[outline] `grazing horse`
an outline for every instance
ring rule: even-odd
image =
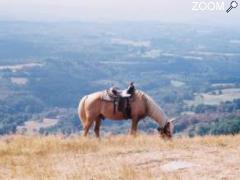
[[[113,103],[103,100],[104,91],[101,91],[84,96],[81,100],[79,104],[78,111],[79,117],[82,123],[83,127],[83,136],[87,136],[89,130],[93,123],[95,123],[94,131],[97,137],[101,136],[99,132],[100,130],[101,120],[105,118],[112,120],[124,120],[125,118],[122,112],[116,111],[115,113],[114,110]],[[168,119],[163,111],[151,97],[145,93],[137,89],[134,94],[130,103],[131,109],[131,114],[132,122],[131,127],[130,134],[135,135],[137,131],[138,122],[142,119],[148,116],[152,119],[159,125],[158,129],[162,137],[166,137],[171,138],[173,134],[173,125],[172,120]]]

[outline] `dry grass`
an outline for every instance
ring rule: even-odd
[[[240,174],[240,136],[197,137],[192,139],[188,138],[176,138],[171,141],[165,141],[156,136],[141,135],[135,138],[127,136],[116,136],[103,138],[100,140],[93,138],[72,137],[66,138],[59,136],[50,136],[46,137],[32,136],[14,136],[0,137],[0,179],[105,179],[172,179],[238,179]],[[185,162],[193,164],[189,167],[180,167],[176,169],[165,171],[163,166],[173,162]]]

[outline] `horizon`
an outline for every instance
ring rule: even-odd
[[[228,26],[220,24],[202,24],[198,23],[182,22],[170,22],[152,21],[140,21],[128,20],[110,21],[85,21],[81,20],[67,21],[62,21],[58,20],[54,21],[42,21],[44,20],[38,21],[20,20],[0,20],[0,23],[5,23],[12,24],[16,23],[37,24],[48,24],[46,25],[55,24],[61,25],[68,24],[90,24],[107,25],[122,24],[126,24],[131,23],[137,25],[137,24],[141,25],[139,24],[164,25],[168,26],[171,25],[182,25],[192,27],[203,27],[220,28],[224,30],[229,30],[238,31],[240,28],[240,24],[236,24],[231,26]]]
[[[240,23],[236,23],[236,21],[240,15],[239,8],[233,9],[230,13],[226,13],[225,10],[207,11],[193,11],[193,2],[188,0],[182,1],[172,0],[170,3],[163,0],[158,1],[154,0],[147,1],[145,0],[134,0],[130,2],[126,0],[117,0],[113,2],[109,0],[103,0],[100,2],[95,0],[91,0],[86,2],[80,2],[73,0],[68,1],[64,0],[59,1],[55,0],[49,2],[46,0],[36,0],[32,1],[28,0],[23,0],[19,2],[16,0],[12,0],[8,2],[0,1],[0,21],[9,22],[82,22],[103,23],[126,22],[148,22],[169,23],[194,24],[220,26],[239,27]],[[230,1],[229,0],[213,1],[206,0],[198,2],[224,2],[226,10]]]

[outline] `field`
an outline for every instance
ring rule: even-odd
[[[0,179],[105,179],[187,179],[238,179],[240,172],[240,135],[234,136],[214,136],[189,138],[185,137],[177,137],[170,141],[165,141],[154,135],[140,135],[136,137],[122,136],[111,136],[100,139],[92,138],[53,136],[48,136],[44,137],[38,136],[23,136],[14,135],[10,136],[3,136],[0,140]]]
[[[191,105],[207,104],[205,105],[218,105],[224,102],[229,101],[234,101],[232,100],[240,98],[240,89],[238,88],[226,88],[228,89],[223,89],[221,90],[221,94],[218,94],[218,91],[215,91],[211,93],[201,93],[196,95],[194,99],[195,100],[185,101],[188,105],[192,106]]]

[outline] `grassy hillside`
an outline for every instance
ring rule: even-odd
[[[215,136],[188,138],[176,138],[171,141],[164,141],[157,136],[141,135],[135,138],[127,136],[109,136],[100,140],[93,138],[71,137],[51,136],[43,137],[17,136],[9,136],[1,137],[0,142],[0,179],[91,179],[238,179],[240,171],[240,135],[234,136]]]

